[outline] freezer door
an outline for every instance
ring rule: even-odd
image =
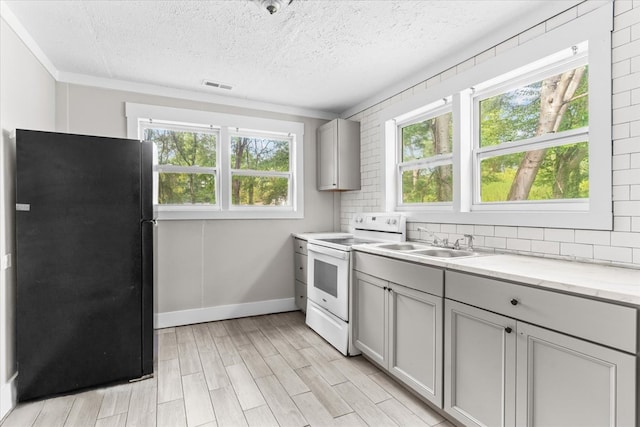
[[[142,321],[142,295],[141,168],[139,141],[33,131],[18,130],[16,140],[17,179],[16,184],[16,203],[30,205],[29,211],[16,211],[17,258],[16,348],[18,366],[17,389],[20,401],[115,381],[137,378],[142,375],[143,326]]]

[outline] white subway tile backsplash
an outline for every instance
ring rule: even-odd
[[[572,8],[555,16],[546,21],[546,31],[549,31],[562,25],[578,17],[578,12],[577,8]]]
[[[496,49],[495,48],[491,48],[475,56],[475,64],[479,64],[491,58],[495,57],[496,53]]]
[[[614,16],[617,16],[630,10],[633,8],[633,1],[631,0],[618,0],[614,2]]]
[[[595,244],[602,245],[609,245],[611,241],[610,235],[611,233],[607,231],[583,230],[575,230],[575,243]]]
[[[457,226],[454,224],[442,224],[441,227],[441,231],[444,233],[456,233],[457,231]]]
[[[616,231],[623,232],[627,232],[632,231],[631,228],[631,217],[627,217],[617,216],[619,217],[614,217],[613,226],[614,230]],[[639,227],[640,225],[640,220],[639,222]]]
[[[495,232],[495,226],[485,225],[474,225],[474,230],[472,234],[474,234],[474,237],[481,236],[494,236]]]
[[[503,237],[491,237],[487,236],[483,239],[485,240],[484,245],[485,247],[499,249],[506,249],[506,241],[507,239]]]
[[[626,248],[607,246],[594,246],[594,257],[598,259],[624,263],[631,263],[633,260],[633,252],[632,248]]]
[[[568,242],[574,242],[575,236],[575,230],[563,229],[553,229],[544,229],[544,234],[545,240],[551,241]]]
[[[426,227],[441,238],[447,238],[452,242],[466,234],[474,234],[476,247],[549,257],[574,258],[593,261],[640,264],[640,0],[615,0],[614,30],[612,36],[612,133],[613,145],[612,174],[613,216],[613,231],[481,225],[425,223],[412,221],[408,223],[408,239],[429,240],[433,239],[428,233],[418,231],[418,227]],[[507,51],[598,7],[600,3],[587,1],[487,50],[444,71],[355,115],[352,119],[361,121],[362,191],[341,194],[341,226],[347,231],[353,212],[382,211],[384,178],[383,148],[379,112],[405,99],[412,99],[458,73],[463,72]]]
[[[631,27],[626,27],[612,33],[612,47],[617,47],[630,42],[631,40]]]
[[[461,235],[468,234],[473,234],[475,230],[473,225],[457,225],[457,227],[456,232]]]
[[[620,186],[613,186],[612,189],[612,200],[617,201],[621,201],[630,200],[630,186],[626,185],[622,185]]]
[[[612,108],[616,109],[617,108],[625,107],[631,105],[631,93],[627,92],[623,92],[616,94],[615,93],[612,97]],[[630,61],[628,61],[629,67],[629,71],[630,69]],[[625,62],[627,61],[622,61]]]
[[[535,26],[525,31],[518,36],[518,43],[521,45],[532,39],[537,37],[545,33],[546,29],[545,22]]]
[[[531,240],[520,239],[516,239],[508,238],[506,241],[506,248],[510,250],[521,251],[531,252]]]
[[[531,251],[535,253],[540,253],[554,255],[560,255],[560,242],[554,242],[544,241],[532,240],[531,243]]]
[[[593,246],[586,244],[564,243],[560,243],[560,254],[562,255],[574,257],[578,258],[589,259],[593,258]]]
[[[631,247],[640,248],[640,233],[611,232],[611,240],[610,244],[613,246],[624,247]]]
[[[498,237],[502,237],[517,238],[518,234],[517,233],[517,229],[516,227],[496,226],[495,229],[495,236]]]
[[[496,53],[497,56],[501,53],[513,48],[514,47],[518,46],[519,42],[518,39],[518,35],[499,44],[495,47]]]
[[[519,239],[525,239],[544,240],[544,230],[541,228],[522,227],[518,227],[517,231],[517,235]]]
[[[640,213],[640,201],[614,201],[614,216],[638,216]]]

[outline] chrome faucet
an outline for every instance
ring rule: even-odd
[[[464,236],[467,240],[467,244],[466,242],[468,252],[469,251],[473,251],[473,242],[474,236],[470,234],[464,234]]]
[[[417,230],[421,232],[423,231],[428,233],[433,239],[432,244],[435,246],[439,246],[440,244],[440,240],[433,232],[428,229],[424,227],[418,227]]]

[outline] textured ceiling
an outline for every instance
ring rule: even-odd
[[[577,2],[555,0],[397,1],[297,0],[272,16],[249,0],[203,1],[29,1],[5,1],[8,7],[55,67],[61,72],[209,93],[339,114],[406,78],[445,60],[451,52],[456,52],[504,27],[552,5],[557,9],[560,2],[568,7]],[[209,88],[202,85],[204,78],[232,85],[231,91]]]

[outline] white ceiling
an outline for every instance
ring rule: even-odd
[[[117,1],[111,0],[39,1],[4,1],[4,3],[59,73],[61,81],[93,77],[131,83],[138,83],[228,97],[331,113],[335,115],[384,97],[391,88],[416,83],[431,76],[428,70],[441,71],[454,64],[461,52],[469,56],[577,3],[573,0],[515,0],[435,1],[297,0],[273,16],[250,0],[198,1]],[[231,92],[202,86],[204,78],[232,85]]]

